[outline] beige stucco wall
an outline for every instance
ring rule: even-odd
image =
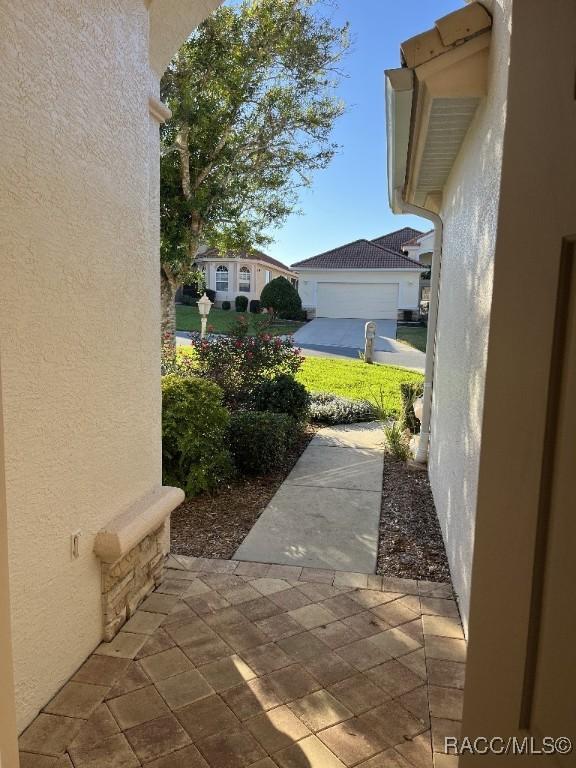
[[[381,283],[386,284],[393,283],[398,284],[398,309],[414,309],[418,307],[419,271],[367,270],[342,270],[302,270],[299,274],[298,288],[304,308],[315,309],[317,305],[317,287],[319,282],[329,282],[370,284]]]
[[[101,526],[161,483],[159,360],[158,167],[158,126],[149,115],[149,97],[157,95],[158,81],[148,65],[149,11],[159,3],[136,0],[118,0],[114,3],[8,0],[0,5],[1,61],[0,104],[7,127],[0,136],[0,335],[10,578],[18,726],[23,728],[101,640],[100,565],[92,552],[94,537]],[[177,31],[168,28],[156,60],[163,61],[167,44],[175,51],[203,10],[219,3],[170,2],[179,9]],[[80,558],[70,558],[70,533],[81,529]],[[153,50],[162,20],[156,13],[149,40]]]
[[[446,545],[454,586],[458,596],[465,628],[468,617],[485,372],[492,291],[493,264],[498,211],[502,149],[505,126],[509,46],[510,4],[507,0],[486,3],[494,17],[489,66],[488,95],[480,107],[464,142],[445,188],[441,212],[444,228],[437,335],[429,468],[434,497]]]

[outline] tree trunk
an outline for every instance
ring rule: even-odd
[[[165,345],[175,346],[176,342],[175,297],[176,292],[178,288],[178,283],[170,278],[162,267],[161,272],[161,322],[162,344]]]

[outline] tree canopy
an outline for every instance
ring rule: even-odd
[[[161,193],[161,252],[163,277],[175,285],[184,281],[191,271],[200,241],[217,246],[222,252],[262,247],[269,241],[265,231],[282,223],[297,206],[299,188],[310,184],[313,172],[326,167],[339,147],[330,139],[334,121],[344,112],[344,105],[334,92],[340,77],[339,63],[348,45],[348,28],[335,26],[330,17],[330,6],[316,0],[244,0],[234,5],[222,6],[201,25],[179,51],[161,81],[161,95],[173,114],[162,128]]]

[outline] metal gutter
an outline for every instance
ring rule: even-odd
[[[404,68],[386,71],[386,111],[388,158],[388,183],[390,207],[394,213],[411,213],[431,221],[434,227],[434,243],[431,268],[430,297],[427,336],[422,416],[420,434],[414,458],[417,463],[426,463],[428,457],[434,376],[437,320],[443,231],[443,222],[439,215],[420,207],[405,202],[403,198],[406,179],[412,110],[414,76],[412,70]]]

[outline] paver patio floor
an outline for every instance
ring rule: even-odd
[[[443,754],[444,736],[459,734],[466,648],[450,585],[289,566],[170,556],[163,583],[144,603],[111,643],[102,643],[20,737],[21,768],[293,768],[433,768],[456,766],[457,758]]]
[[[350,571],[375,572],[377,558],[383,465],[383,434],[379,423],[367,423],[322,428],[313,439],[234,555],[235,559]]]

